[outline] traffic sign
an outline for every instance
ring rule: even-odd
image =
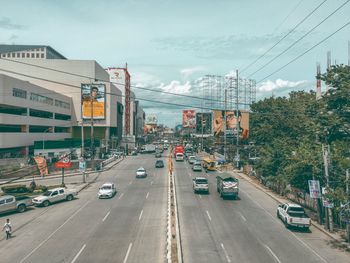
[[[86,162],[84,161],[79,161],[79,169],[81,172],[85,172],[86,168]]]
[[[56,162],[55,165],[56,168],[69,168],[71,167],[71,163],[70,158],[68,155],[64,155],[60,157],[60,161]]]
[[[318,180],[308,180],[310,196],[312,198],[321,198],[320,185]]]

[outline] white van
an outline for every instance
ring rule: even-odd
[[[184,157],[183,153],[176,153],[176,158],[175,156],[176,161],[184,161]]]

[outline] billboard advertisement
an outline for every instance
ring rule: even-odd
[[[153,114],[149,114],[148,116],[147,114],[146,121],[145,123],[151,125],[157,125],[157,116]]]
[[[45,158],[41,156],[35,156],[34,159],[36,163],[39,170],[41,176],[48,175],[48,170],[47,163]]]
[[[247,139],[249,135],[249,112],[247,111],[243,111],[239,110],[238,113],[238,119],[237,116],[236,111],[226,111],[226,135],[233,135],[237,134],[237,123],[238,121],[239,129],[239,134],[241,139]],[[223,136],[225,131],[225,111],[218,110],[214,110],[213,113],[213,132],[215,136]]]
[[[195,110],[183,110],[183,128],[196,128],[196,119]]]
[[[212,113],[196,113],[196,133],[201,134],[201,133],[206,134],[211,134],[212,132]]]
[[[91,119],[91,117],[96,120],[101,119],[105,119],[106,117],[105,111],[106,113],[105,105],[106,107],[105,100],[105,85],[103,84],[82,84],[81,87],[81,103],[82,107],[81,111],[83,120],[84,119]]]

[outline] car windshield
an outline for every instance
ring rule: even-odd
[[[198,184],[207,184],[208,182],[208,180],[206,179],[197,179],[194,181]]]
[[[53,191],[48,191],[44,193],[43,196],[50,196],[52,192]]]
[[[108,190],[112,189],[112,186],[110,185],[104,185],[106,186],[102,186],[101,189],[102,190]]]
[[[142,168],[141,168],[136,171],[140,172],[142,172],[146,171]]]

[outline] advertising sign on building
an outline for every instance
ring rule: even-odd
[[[48,170],[47,163],[45,158],[41,156],[35,156],[34,159],[36,163],[39,170],[41,176],[47,175],[48,174]]]
[[[312,198],[321,198],[321,194],[319,181],[317,180],[308,180],[309,190],[311,199]]]
[[[196,119],[195,110],[183,110],[183,128],[196,128]]]
[[[201,134],[201,133],[206,134],[211,134],[212,132],[212,113],[196,113],[196,133]]]
[[[92,116],[94,120],[100,119],[104,119],[106,118],[105,113],[106,112],[105,105],[105,85],[103,84],[82,84],[81,87],[81,102],[82,110],[81,108],[82,118],[85,119],[91,119]]]
[[[59,158],[59,161],[56,162],[55,165],[56,168],[70,168],[72,164],[70,159],[69,155],[64,155]]]

